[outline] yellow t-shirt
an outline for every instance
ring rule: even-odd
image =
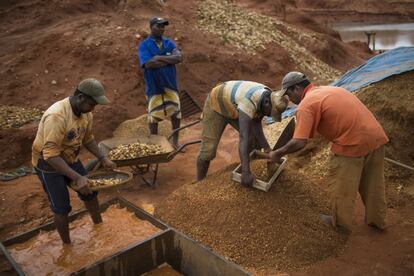
[[[93,117],[91,112],[83,114],[78,117],[73,113],[68,97],[62,100],[55,103],[46,110],[41,119],[36,136],[32,146],[32,165],[36,167],[40,157],[46,160],[52,157],[61,156],[69,165],[77,161],[81,146],[90,142],[94,139],[92,132],[92,125]]]

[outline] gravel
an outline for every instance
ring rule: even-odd
[[[15,106],[6,106],[2,105],[0,108],[0,129],[13,128],[18,128],[28,123],[35,121],[39,121],[43,115],[43,111],[36,108],[30,108]]]
[[[303,175],[291,169],[285,170],[277,181],[267,193],[258,190],[245,188],[229,179],[234,165],[211,175],[199,183],[187,184],[178,189],[156,208],[155,213],[158,217],[229,259],[254,272],[271,273],[284,270],[304,267],[339,253],[347,238],[332,229],[319,221],[319,214],[329,212],[328,195]]]
[[[311,73],[314,77],[314,81],[332,81],[342,74],[341,73],[316,57],[302,45],[310,45],[316,42],[320,43],[320,39],[314,32],[300,30],[290,25],[275,18],[250,11],[226,0],[204,0],[199,2],[198,13],[198,27],[202,30],[219,36],[224,42],[232,45],[241,50],[244,50],[253,55],[258,52],[265,49],[271,43],[276,43],[283,47],[287,52],[292,61],[296,63],[298,70]]]

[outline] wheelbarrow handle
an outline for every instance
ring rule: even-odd
[[[187,142],[179,146],[176,150],[172,152],[167,156],[167,160],[169,161],[173,159],[175,156],[176,155],[183,149],[187,146],[189,145],[201,143],[202,140],[200,138],[199,140],[195,140]]]
[[[170,140],[175,134],[181,130],[192,126],[199,123],[200,121],[201,123],[201,120],[198,120],[194,121],[186,125],[180,127],[173,130],[171,134],[169,135],[167,139]]]

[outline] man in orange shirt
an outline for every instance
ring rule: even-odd
[[[280,95],[287,95],[292,102],[298,105],[296,113],[297,123],[293,138],[283,147],[270,153],[268,157],[273,161],[277,161],[284,155],[298,151],[304,147],[309,139],[317,132],[333,143],[331,148],[332,154],[330,162],[330,184],[332,216],[320,215],[323,221],[339,228],[351,229],[353,219],[354,205],[358,191],[365,205],[365,219],[366,223],[379,229],[385,229],[386,206],[383,169],[384,163],[384,145],[389,141],[383,129],[374,116],[358,98],[348,91],[340,87],[324,86],[316,86],[310,83],[306,76],[299,72],[290,72],[283,78]]]

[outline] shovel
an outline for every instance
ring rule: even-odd
[[[272,150],[276,150],[282,147],[288,143],[292,138],[294,133],[295,127],[295,120],[293,117],[288,124],[286,126],[280,135],[274,146]],[[268,153],[263,152],[258,150],[253,150],[250,154],[251,159],[268,159]],[[267,170],[268,176],[270,176],[276,171],[278,164],[275,162],[268,161],[267,164]]]

